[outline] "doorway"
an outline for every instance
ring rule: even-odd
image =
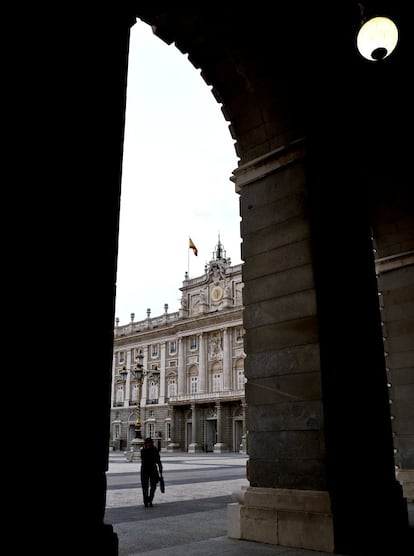
[[[206,422],[206,452],[213,452],[214,450],[214,446],[217,440],[217,420],[215,419],[207,419]]]

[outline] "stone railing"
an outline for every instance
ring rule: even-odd
[[[235,398],[244,397],[245,393],[244,389],[239,390],[234,390],[214,392],[198,392],[196,393],[179,395],[170,397],[169,400],[172,403],[176,402],[199,401],[213,399],[218,399]]]

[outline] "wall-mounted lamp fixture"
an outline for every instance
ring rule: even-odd
[[[356,42],[358,50],[363,57],[371,61],[378,61],[387,58],[394,50],[398,42],[398,30],[396,25],[390,18],[382,16],[367,18],[364,15],[364,7],[360,4],[362,23],[357,35]]]

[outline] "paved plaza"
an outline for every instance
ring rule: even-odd
[[[227,538],[227,504],[234,501],[232,495],[248,484],[246,477],[246,456],[242,454],[215,454],[161,453],[166,487],[164,495],[157,489],[153,508],[144,508],[139,479],[139,463],[128,462],[122,452],[111,452],[109,458],[106,522],[112,524],[119,540],[119,556],[173,556],[212,555],[217,556],[250,555],[317,556],[325,553],[290,548]]]
[[[153,508],[144,508],[139,476],[140,463],[128,462],[123,452],[110,452],[107,479],[107,500],[105,521],[113,526],[119,541],[119,556],[263,556],[328,556],[326,553],[228,538],[227,505],[234,501],[233,495],[249,483],[246,478],[246,456],[242,454],[189,454],[184,452],[176,453],[161,452],[166,487],[164,495],[157,489]],[[414,527],[414,505],[409,503],[410,521]]]

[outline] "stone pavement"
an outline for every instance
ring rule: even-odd
[[[157,489],[153,508],[145,508],[142,503],[142,497],[139,479],[139,463],[128,462],[122,452],[111,452],[109,458],[107,502],[105,521],[113,526],[119,540],[119,556],[208,556],[257,556],[327,556],[328,553],[227,538],[227,505],[233,501],[233,494],[248,484],[245,474],[246,456],[242,454],[215,454],[161,453],[166,487],[164,495]]]

